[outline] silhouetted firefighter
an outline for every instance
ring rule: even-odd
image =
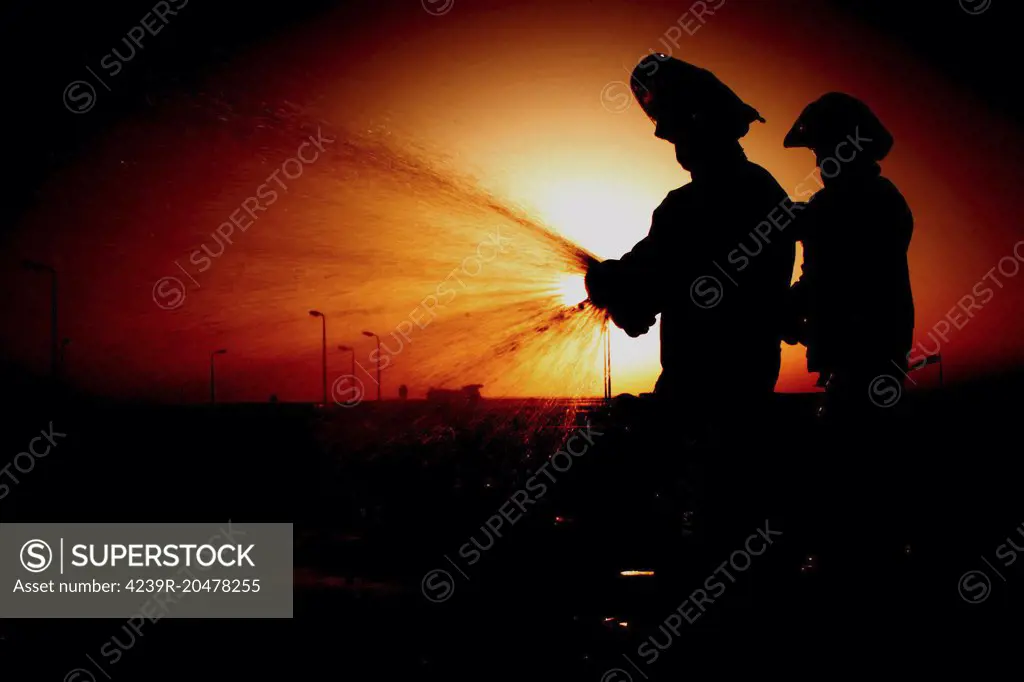
[[[892,572],[877,568],[905,555],[908,546],[906,492],[917,476],[906,457],[908,446],[898,421],[873,419],[890,415],[901,396],[912,340],[914,312],[907,257],[914,221],[906,201],[894,184],[882,176],[879,163],[893,147],[893,137],[865,103],[843,93],[829,93],[807,106],[784,139],[786,148],[807,147],[814,152],[823,185],[799,214],[793,229],[804,247],[803,274],[793,288],[793,300],[799,321],[793,338],[807,346],[807,370],[820,373],[819,385],[825,385],[825,423],[842,431],[822,440],[821,459],[857,463],[844,469],[842,475],[818,479],[804,498],[814,512],[808,514],[807,547],[820,556],[822,569],[844,601],[830,606],[848,612],[891,589]]]
[[[860,416],[900,398],[913,336],[914,313],[907,254],[913,230],[913,216],[903,196],[891,181],[882,176],[879,162],[887,156],[893,145],[893,137],[871,110],[860,100],[842,93],[829,93],[807,106],[784,139],[786,148],[805,147],[814,151],[824,187],[814,195],[796,220],[797,235],[804,245],[803,274],[792,290],[801,325],[794,337],[806,345],[808,371],[820,373],[819,385],[826,386],[826,416]]]
[[[739,142],[750,130],[750,123],[765,120],[710,72],[659,53],[643,58],[632,74],[632,89],[643,110],[656,123],[655,136],[674,144],[677,162],[691,174],[692,182],[669,193],[654,213],[649,234],[621,259],[594,264],[585,278],[592,303],[608,311],[613,321],[633,337],[647,332],[661,313],[661,374],[654,393],[696,417],[719,414],[770,399],[779,374],[783,312],[787,300],[794,261],[795,244],[792,238],[758,238],[756,230],[772,215],[791,205],[784,190],[766,170],[748,160]]]

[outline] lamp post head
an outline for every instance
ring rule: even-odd
[[[323,313],[319,311],[315,310],[309,310],[309,315],[313,317],[324,317]]]
[[[213,352],[214,355],[222,355],[228,353],[227,349],[219,349]]]
[[[340,345],[339,344],[338,349],[342,351],[352,351],[353,349],[352,347],[345,345]]]
[[[373,333],[368,331],[364,331],[363,330],[362,335],[369,337],[376,337],[376,334]]]

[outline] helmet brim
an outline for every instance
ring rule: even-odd
[[[783,143],[784,148],[809,148],[809,141],[806,134],[806,128],[801,121],[797,121],[789,131],[785,137]]]
[[[893,137],[870,108],[864,102],[844,93],[828,93],[805,107],[784,139],[784,148],[807,148],[817,151],[836,147],[852,136],[857,136],[867,144],[867,153],[877,161],[883,160],[893,147]]]
[[[655,53],[641,60],[632,73],[631,89],[635,98],[646,115],[655,123],[670,118],[678,121],[701,120],[723,124],[725,128],[740,130],[755,121],[765,122],[757,110],[744,102],[727,86],[709,71],[663,54]]]

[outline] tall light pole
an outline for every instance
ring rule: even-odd
[[[215,369],[214,358],[218,355],[222,355],[227,353],[227,349],[219,349],[214,351],[210,355],[210,400],[211,404],[215,404],[216,400],[215,379]]]
[[[604,334],[604,395],[606,402],[610,402],[612,398],[611,367],[611,345],[610,338],[611,334],[609,325],[605,325]]]
[[[327,386],[327,352],[326,329],[326,316],[322,312],[315,310],[310,310],[309,315],[313,317],[319,317],[322,321],[322,369],[323,391],[323,405],[326,406],[328,401]]]
[[[377,402],[381,401],[381,377],[380,354],[380,339],[378,335],[368,331],[363,331],[362,334],[368,337],[375,338],[377,343],[376,367],[377,381]]]
[[[57,376],[59,359],[58,358],[59,353],[58,346],[58,328],[57,324],[58,316],[58,290],[57,273],[55,268],[45,264],[29,260],[22,260],[22,266],[35,272],[48,272],[51,276],[51,373],[54,378]]]

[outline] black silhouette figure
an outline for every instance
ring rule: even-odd
[[[692,175],[692,182],[671,192],[654,212],[649,235],[619,260],[604,261],[591,267],[586,280],[591,302],[609,312],[611,319],[633,337],[645,333],[661,313],[661,358],[663,370],[654,394],[685,406],[690,413],[721,410],[723,404],[770,398],[779,374],[782,320],[791,282],[796,242],[780,233],[763,238],[754,232],[774,212],[790,205],[786,192],[766,170],[748,160],[738,140],[749,132],[751,122],[765,120],[709,71],[658,53],[644,58],[633,71],[632,89],[641,106],[656,125],[655,136],[674,144],[677,162]]]
[[[880,162],[893,147],[893,137],[871,110],[861,101],[844,93],[828,93],[805,108],[785,139],[786,148],[803,147],[812,149],[821,172],[823,188],[812,197],[796,221],[797,235],[804,247],[803,274],[792,289],[800,324],[796,337],[807,346],[808,372],[820,372],[819,384],[826,387],[825,415],[863,415],[865,410],[891,406],[902,391],[913,334],[914,311],[907,256],[913,230],[913,214],[896,186],[881,174]]]

